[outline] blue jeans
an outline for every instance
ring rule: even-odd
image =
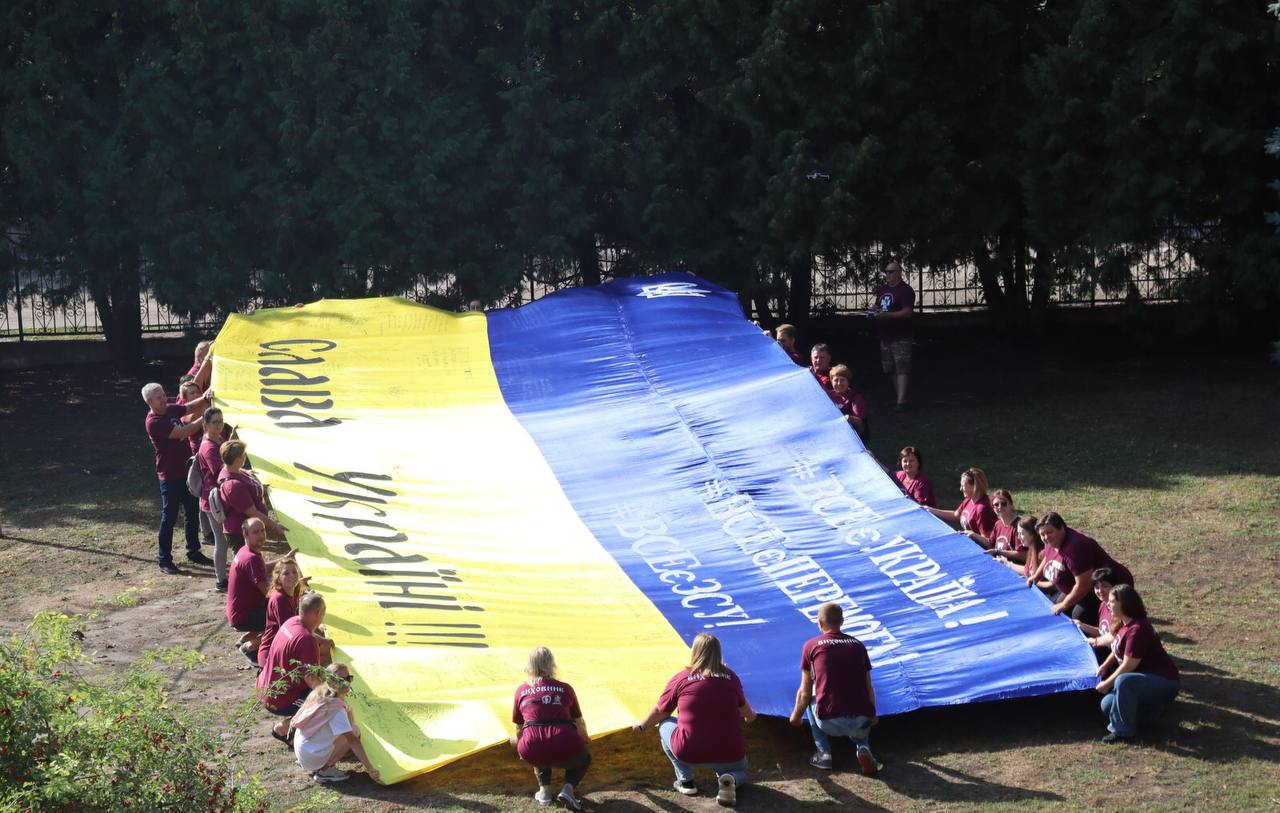
[[[158,540],[158,561],[162,564],[172,562],[172,542],[174,529],[176,525],[179,507],[183,510],[187,554],[200,553],[200,511],[198,498],[192,495],[188,489],[185,480],[160,480],[161,504],[161,521]]]
[[[815,706],[811,703],[806,710],[806,715],[817,750],[826,754],[832,753],[830,737],[848,736],[860,748],[869,748],[869,736],[871,724],[871,717],[862,716],[821,719],[817,717]]]
[[[675,717],[669,717],[659,724],[659,733],[663,750],[673,766],[677,780],[692,781],[695,768],[709,768],[718,776],[725,774],[732,775],[738,787],[747,783],[747,760],[745,756],[739,761],[728,763],[703,763],[693,764],[685,762],[676,757],[671,747],[671,737],[677,726]]]
[[[1101,709],[1109,718],[1108,730],[1120,737],[1131,737],[1136,735],[1140,723],[1149,722],[1159,715],[1167,704],[1175,698],[1179,689],[1179,683],[1158,675],[1138,672],[1130,672],[1121,675],[1115,680],[1112,691],[1101,699]]]

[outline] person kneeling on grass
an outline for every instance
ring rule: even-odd
[[[349,779],[349,772],[336,768],[336,763],[349,753],[359,760],[372,780],[379,781],[380,774],[371,764],[361,742],[361,733],[345,700],[350,688],[351,675],[345,664],[335,663],[319,674],[322,681],[308,696],[292,719],[292,726],[296,732],[294,739],[294,751],[298,764],[320,782],[337,782]]]
[[[875,710],[875,694],[870,672],[871,666],[865,646],[854,637],[842,633],[843,611],[839,605],[829,602],[819,608],[817,621],[821,634],[803,644],[801,660],[801,681],[790,723],[798,728],[807,716],[817,750],[809,764],[823,770],[832,770],[833,764],[830,736],[848,736],[855,744],[863,774],[874,775],[884,766],[874,758],[869,743],[870,728],[878,722]]]
[[[700,633],[693,639],[689,666],[678,673],[669,681],[657,704],[646,718],[632,727],[640,733],[657,722],[663,750],[675,769],[674,789],[683,795],[692,796],[698,793],[694,778],[694,769],[700,767],[711,768],[717,775],[718,788],[717,801],[721,806],[736,806],[736,789],[747,781],[746,743],[738,719],[752,722],[757,715],[747,701],[739,677],[723,663],[720,640],[708,633]],[[670,715],[678,711],[678,719]]]
[[[548,806],[557,803],[571,811],[581,811],[581,807],[574,790],[584,777],[592,759],[588,745],[589,739],[582,713],[573,688],[555,678],[556,664],[551,651],[543,646],[531,651],[525,671],[526,679],[515,691],[512,715],[517,731],[512,741],[520,758],[532,766],[540,788],[533,798],[539,805]],[[565,783],[557,795],[552,795],[552,768],[564,768]]]
[[[323,622],[325,614],[325,602],[320,594],[312,592],[304,595],[299,602],[299,614],[283,623],[273,639],[266,663],[256,682],[256,692],[268,712],[283,718],[273,725],[271,733],[273,737],[288,744],[291,731],[291,719],[300,708],[310,692],[321,684],[318,642],[314,632]]]
[[[1104,696],[1101,701],[1101,710],[1109,719],[1108,732],[1101,740],[1109,744],[1128,740],[1136,736],[1140,725],[1152,721],[1174,700],[1179,691],[1180,675],[1148,619],[1145,607],[1138,593],[1131,585],[1119,584],[1111,589],[1108,601],[1112,622],[1117,625],[1113,651],[1098,669],[1099,677],[1110,674],[1096,686],[1096,691]]]
[[[243,523],[242,532],[245,543],[237,552],[230,567],[226,605],[226,620],[232,628],[243,633],[237,644],[239,651],[255,666],[259,665],[257,653],[261,636],[266,626],[266,616],[271,585],[268,579],[268,566],[274,567],[279,562],[293,560],[294,554],[292,550],[284,556],[269,563],[264,561],[261,551],[267,540],[265,526],[258,518],[250,518]]]

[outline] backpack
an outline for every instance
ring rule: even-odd
[[[203,481],[202,471],[198,455],[192,455],[189,460],[189,464],[186,477],[186,484],[189,492],[196,497],[200,497]]]
[[[226,513],[221,494],[221,486],[226,481],[225,478],[220,478],[215,487],[210,490],[207,497],[208,511],[211,519],[220,525],[226,521]]]

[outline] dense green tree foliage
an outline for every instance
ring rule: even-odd
[[[890,252],[930,266],[971,265],[998,320],[1023,325],[1047,308],[1053,286],[1065,278],[1129,291],[1133,265],[1169,241],[1198,264],[1187,296],[1224,315],[1276,313],[1280,292],[1267,140],[1280,117],[1275,93],[1278,25],[1263,2],[1228,0],[878,0],[659,0],[643,4],[539,0],[421,4],[396,0],[55,4],[42,0],[13,0],[0,15],[0,272],[18,264],[56,270],[68,289],[88,288],[121,360],[137,355],[139,289],[144,285],[182,314],[224,313],[254,299],[274,303],[429,287],[441,304],[505,300],[528,272],[595,283],[603,274],[598,246],[617,247],[615,275],[682,266],[735,288],[768,318],[805,319],[811,298],[809,269],[814,255],[840,261],[853,277],[871,278]]]

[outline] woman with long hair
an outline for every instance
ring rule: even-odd
[[[525,669],[525,681],[515,691],[512,720],[518,728],[512,741],[520,758],[532,766],[540,788],[534,796],[535,803],[545,806],[558,804],[573,812],[583,810],[575,792],[592,761],[588,744],[589,739],[582,712],[572,686],[556,679],[556,664],[552,652],[546,647],[537,647],[530,654]],[[565,782],[558,794],[552,794],[552,768],[564,769]]]
[[[1108,602],[1113,623],[1117,627],[1112,652],[1098,669],[1099,677],[1107,676],[1095,688],[1102,695],[1101,710],[1108,718],[1108,734],[1101,739],[1105,743],[1115,743],[1133,738],[1141,725],[1154,719],[1178,695],[1180,680],[1179,673],[1149,621],[1144,603],[1134,587],[1127,584],[1117,584],[1110,592]]]
[[[746,743],[739,721],[751,722],[757,716],[746,699],[739,677],[724,664],[719,639],[708,633],[699,633],[692,642],[689,666],[677,673],[668,683],[658,702],[646,718],[632,727],[638,733],[658,723],[662,747],[675,770],[674,789],[687,797],[698,793],[694,778],[694,768],[710,768],[717,776],[717,802],[723,806],[736,806],[736,789],[747,781]]]
[[[994,529],[997,518],[988,495],[989,486],[987,477],[981,468],[971,467],[961,475],[960,483],[963,499],[954,511],[928,506],[929,511],[939,518],[951,523],[959,525],[961,531],[972,539],[976,536],[987,537]]]

